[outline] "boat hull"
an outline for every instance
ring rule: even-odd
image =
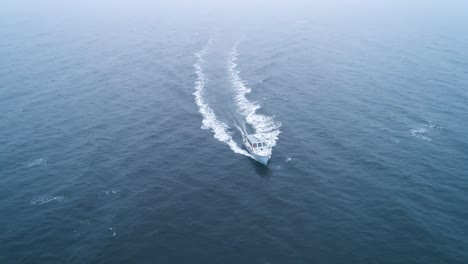
[[[254,155],[255,160],[259,162],[264,165],[268,165],[267,164],[270,158],[270,156],[260,156],[252,153],[251,153],[253,157]]]

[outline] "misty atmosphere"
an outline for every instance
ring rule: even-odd
[[[293,1],[195,1],[105,0],[101,1],[5,0],[0,3],[0,264],[85,263],[410,263],[468,263],[468,2],[459,0],[373,1],[369,0]]]

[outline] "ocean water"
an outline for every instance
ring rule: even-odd
[[[415,263],[468,263],[468,6],[455,1],[371,3],[335,2],[329,5],[298,1],[266,5],[260,1],[223,4],[212,2],[194,3],[104,2],[66,3],[50,1],[6,1],[0,5],[0,216],[0,263]],[[244,125],[276,142],[268,167],[255,162],[244,149],[237,126]]]

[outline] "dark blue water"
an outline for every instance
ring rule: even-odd
[[[468,247],[468,9],[450,2],[427,5],[422,3],[375,5],[323,6],[301,3],[268,7],[243,3],[208,8],[191,3],[153,5],[139,0],[137,4],[65,4],[54,1],[43,2],[14,1],[0,4],[0,145],[0,263],[468,263]],[[244,123],[258,132],[268,133],[276,143],[270,163],[266,168],[245,155],[236,125]]]

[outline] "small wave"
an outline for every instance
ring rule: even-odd
[[[39,159],[34,160],[26,164],[28,165],[25,165],[29,168],[39,166],[46,166],[47,164],[47,160],[43,158],[39,158]]]
[[[62,196],[54,196],[56,197],[50,196],[40,196],[35,198],[30,201],[30,204],[35,205],[40,205],[48,203],[54,201],[61,201],[65,198]]]
[[[229,132],[229,126],[222,122],[217,119],[217,117],[213,111],[205,101],[203,95],[206,83],[207,82],[206,77],[203,71],[203,65],[204,61],[203,58],[208,49],[211,45],[211,39],[204,48],[199,52],[195,54],[197,61],[194,65],[196,76],[197,74],[197,79],[195,83],[195,92],[193,93],[195,97],[195,101],[201,114],[203,118],[202,123],[202,129],[210,129],[213,131],[215,139],[221,142],[225,143],[236,153],[251,157],[249,153],[238,146],[234,140]]]
[[[237,49],[239,42],[232,49],[230,58],[228,62],[227,69],[230,75],[230,78],[236,92],[235,99],[239,111],[244,117],[246,122],[254,128],[256,134],[260,134],[264,136],[264,140],[267,140],[272,146],[276,145],[276,142],[280,133],[279,127],[281,126],[281,123],[275,121],[273,117],[256,113],[261,107],[258,103],[249,101],[246,96],[251,90],[240,77],[240,71],[238,71],[236,62],[238,58],[238,53]]]

